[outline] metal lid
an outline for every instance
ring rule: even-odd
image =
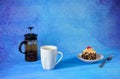
[[[29,33],[24,35],[25,36],[25,40],[36,40],[37,38],[37,34],[32,33]]]
[[[30,33],[23,35],[25,36],[25,40],[37,40],[37,34],[31,33],[31,30],[34,28],[32,27],[28,27],[28,28],[30,31]]]

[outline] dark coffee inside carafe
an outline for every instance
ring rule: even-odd
[[[25,59],[28,61],[36,61],[37,59],[37,45],[36,41],[28,41],[28,42],[25,46],[26,56],[25,54]]]
[[[37,34],[31,33],[31,29],[32,31],[33,27],[27,27],[30,29],[30,33],[24,35],[25,39],[25,40],[20,43],[19,47],[19,51],[24,54],[25,54],[25,60],[28,61],[34,61],[38,60],[38,55],[37,42]],[[23,43],[25,46],[25,52],[22,51],[22,48],[21,50]]]

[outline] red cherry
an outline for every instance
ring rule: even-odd
[[[91,46],[87,46],[87,49],[91,48]]]

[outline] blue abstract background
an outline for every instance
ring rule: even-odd
[[[34,27],[33,32],[37,34],[38,34],[38,50],[39,52],[39,47],[42,45],[50,44],[58,46],[58,49],[64,53],[64,58],[66,58],[72,55],[75,56],[82,51],[85,47],[89,45],[93,47],[98,52],[105,54],[109,54],[105,51],[112,49],[120,49],[120,0],[0,0],[0,63],[1,69],[5,67],[7,65],[3,63],[5,63],[14,65],[16,63],[20,62],[24,59],[24,55],[19,52],[18,49],[20,42],[24,40],[24,34],[28,33],[29,32],[27,28],[28,26],[32,26]]]

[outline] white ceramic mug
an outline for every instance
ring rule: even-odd
[[[48,70],[50,70],[54,68],[56,64],[58,64],[61,60],[63,57],[63,53],[62,52],[58,52],[57,49],[57,47],[52,45],[44,45],[46,46],[41,46],[40,48],[41,58],[41,62],[43,69]],[[61,56],[56,63],[56,60],[57,54],[60,54]]]

